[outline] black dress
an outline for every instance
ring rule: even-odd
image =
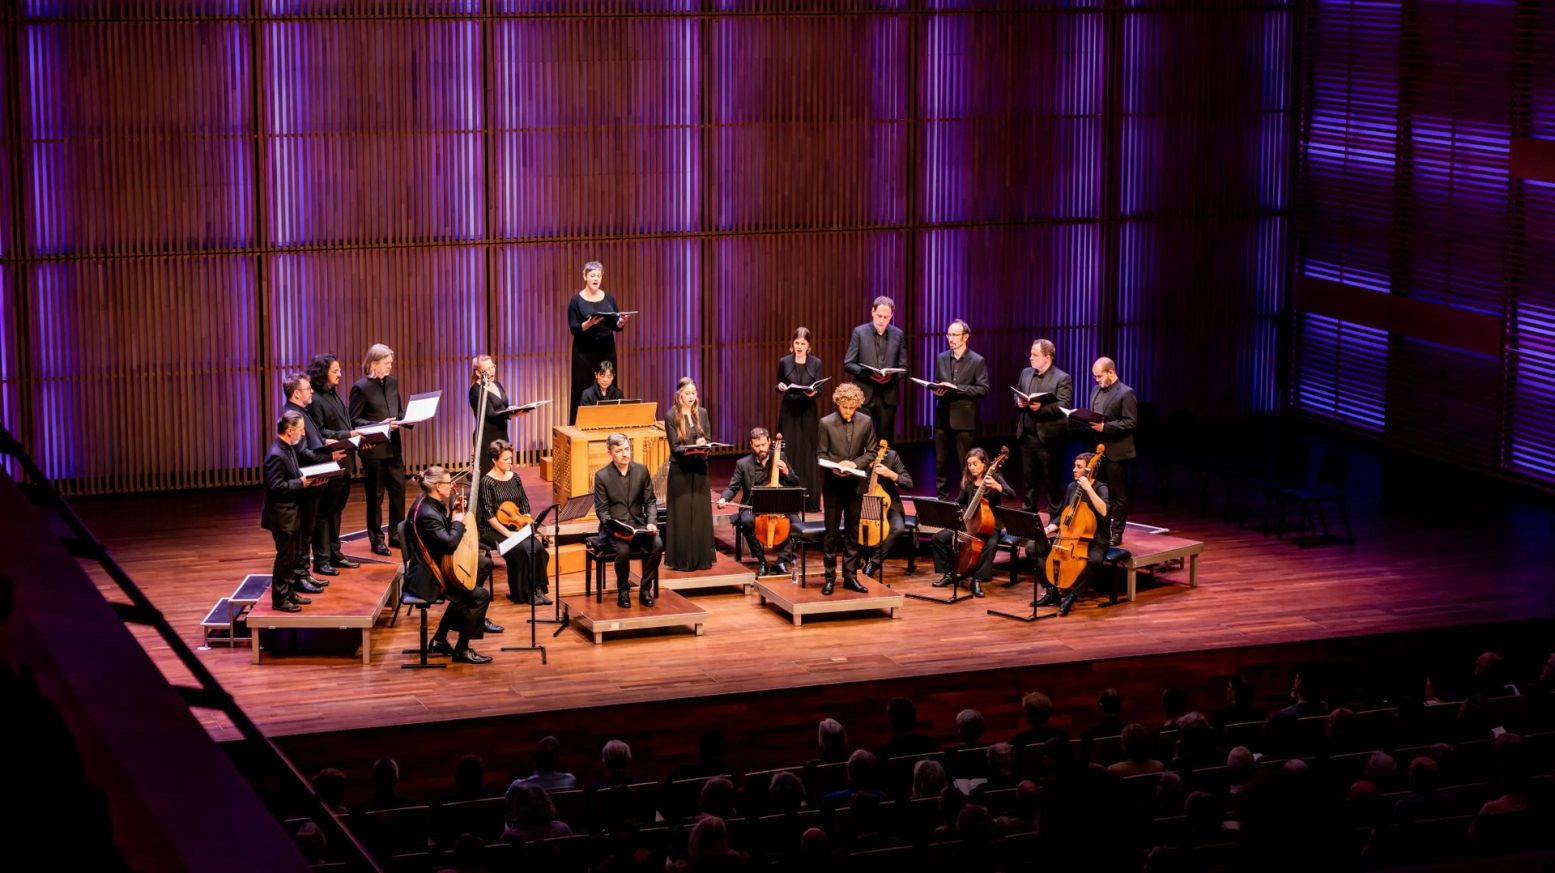
[[[502,384],[493,379],[492,385],[497,391],[487,395],[487,412],[484,421],[479,423],[480,431],[477,454],[482,475],[490,471],[494,462],[489,456],[488,449],[492,442],[499,439],[507,440],[509,415],[502,411],[508,407],[510,401]],[[480,394],[482,387],[478,382],[470,386],[469,397],[472,414],[479,415]]]
[[[665,549],[665,563],[672,569],[687,571],[706,569],[712,565],[714,552],[712,513],[707,456],[676,451],[677,446],[694,444],[700,436],[711,440],[708,411],[699,408],[697,426],[688,430],[683,440],[677,436],[675,414],[672,410],[664,422],[671,453],[669,464],[667,489],[668,513]]]
[[[803,391],[789,390],[784,392],[780,405],[777,430],[784,438],[784,458],[806,489],[806,512],[820,511],[820,478],[818,462],[818,397],[809,397]],[[793,353],[780,358],[777,370],[777,383],[808,385],[823,377],[822,361],[813,354],[808,355],[805,365],[796,364]]]
[[[547,550],[537,535],[532,535],[504,555],[510,600],[517,603],[527,604],[536,591],[547,591],[547,578],[545,574],[548,561]],[[530,514],[530,507],[519,476],[516,472],[506,481],[498,480],[489,475],[483,476],[480,482],[478,498],[479,537],[484,548],[495,549],[504,538],[489,523],[503,502],[513,502],[523,514]]]
[[[616,366],[617,379],[620,377],[614,333],[621,329],[617,320],[607,318],[586,332],[582,330],[583,323],[598,312],[619,312],[617,302],[611,293],[605,292],[600,302],[588,302],[579,292],[573,295],[567,310],[568,322],[573,338],[572,372],[569,423],[575,424],[577,411],[584,391],[594,384],[594,374],[602,361],[609,360]]]

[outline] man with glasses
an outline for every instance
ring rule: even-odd
[[[957,471],[957,478],[967,455],[973,446],[977,424],[977,402],[989,392],[989,379],[984,358],[969,349],[970,328],[964,320],[956,319],[946,330],[947,349],[936,356],[933,393],[936,397],[934,430],[936,491],[940,500],[948,500],[952,469]]]
[[[482,638],[488,629],[499,634],[503,629],[488,622],[485,616],[492,596],[484,583],[491,571],[491,560],[483,550],[480,556],[476,588],[468,589],[454,581],[442,577],[441,560],[455,551],[464,535],[464,512],[451,513],[452,477],[441,466],[431,466],[425,470],[421,479],[422,496],[411,510],[411,529],[403,550],[406,556],[405,588],[417,597],[430,601],[435,600],[441,591],[448,603],[429,648],[432,653],[451,655],[455,663],[484,664],[493,660],[469,648],[470,641]],[[450,631],[458,631],[458,642],[450,646],[447,637]]]
[[[296,372],[287,377],[282,387],[287,398],[282,411],[296,412],[302,419],[305,429],[304,439],[293,448],[300,466],[310,466],[333,461],[338,463],[344,456],[345,452],[327,453],[323,451],[325,440],[317,424],[307,411],[313,399],[314,389],[306,373]],[[295,576],[296,587],[308,594],[319,594],[330,582],[311,575],[309,556],[313,542],[312,533],[316,525],[323,489],[305,492],[299,503],[302,514],[301,525],[306,537],[299,550]],[[324,576],[336,576],[338,572],[329,566],[329,554],[314,555],[311,564],[314,572]]]

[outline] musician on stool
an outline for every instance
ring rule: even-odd
[[[629,438],[624,433],[614,433],[607,438],[606,445],[612,462],[596,472],[594,480],[595,512],[600,521],[600,542],[611,544],[615,552],[614,562],[620,608],[630,608],[629,578],[631,550],[636,547],[643,550],[639,603],[644,607],[653,607],[653,584],[665,548],[654,520],[657,515],[657,501],[652,488],[652,477],[645,466],[632,460],[633,449]]]
[[[992,463],[986,451],[981,448],[972,448],[967,455],[957,501],[964,511],[980,484],[986,486],[983,495],[991,508],[996,507],[1006,498],[1013,496],[1013,491],[1000,472],[988,477],[987,472]],[[933,583],[934,587],[949,587],[955,580],[954,568],[956,563],[955,531],[941,530],[933,536],[932,545],[936,572],[943,574],[940,579]],[[980,561],[973,571],[970,584],[973,597],[985,597],[981,584],[990,581],[1001,528],[996,524],[994,531],[984,539]]]
[[[750,504],[752,488],[768,486],[772,479],[771,439],[766,428],[756,427],[750,430],[751,454],[737,461],[728,485],[721,494],[716,506],[721,509],[739,494],[739,502]],[[775,568],[769,566],[764,548],[756,534],[753,511],[749,508],[741,508],[734,520],[745,537],[747,546],[759,563],[759,575],[767,575],[775,569],[776,573],[788,573],[787,566],[794,558],[794,550],[791,536],[776,545],[778,560]],[[779,483],[784,486],[800,486],[800,480],[790,469],[786,461],[778,459]],[[800,523],[797,515],[789,514],[790,526]]]
[[[887,511],[888,531],[883,541],[872,556],[866,561],[863,570],[865,576],[876,576],[885,558],[889,556],[897,543],[906,533],[905,517],[901,489],[911,490],[914,486],[913,479],[895,449],[888,449],[883,459],[871,470],[878,478],[879,484],[891,501]],[[867,493],[868,483],[866,479],[860,486],[861,493]]]
[[[424,470],[420,483],[423,494],[412,509],[410,541],[403,544],[407,562],[404,580],[405,589],[420,599],[435,601],[440,590],[448,603],[429,648],[432,653],[451,655],[457,663],[488,664],[492,659],[469,648],[470,641],[482,638],[487,629],[501,632],[485,618],[492,594],[482,583],[489,575],[492,567],[489,557],[481,549],[476,588],[466,590],[454,580],[444,578],[443,559],[453,554],[465,534],[463,511],[450,514],[449,502],[452,494],[452,477],[439,465]],[[457,643],[450,647],[446,636],[454,629],[459,635]]]
[[[1095,453],[1085,452],[1076,457],[1073,468],[1073,480],[1066,488],[1064,503],[1065,510],[1076,505],[1081,493],[1098,519],[1097,535],[1089,544],[1086,566],[1067,593],[1061,596],[1059,588],[1050,580],[1047,558],[1052,544],[1046,541],[1032,552],[1033,563],[1039,568],[1039,578],[1049,586],[1037,605],[1059,605],[1059,616],[1067,615],[1076,600],[1087,588],[1105,557],[1108,546],[1108,526],[1105,521],[1109,510],[1107,485],[1093,481],[1086,476],[1088,465]],[[1044,529],[1050,538],[1061,531],[1056,520]]]

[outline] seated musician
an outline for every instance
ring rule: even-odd
[[[645,466],[632,461],[633,449],[629,438],[624,433],[614,433],[607,438],[606,445],[612,462],[596,472],[594,480],[595,511],[600,521],[600,542],[613,544],[619,608],[630,608],[629,576],[631,549],[643,549],[640,602],[643,607],[651,607],[654,603],[653,591],[659,565],[663,556],[664,544],[654,520],[657,514],[657,502],[653,491],[651,475]]]
[[[416,596],[429,601],[436,599],[441,591],[448,603],[429,648],[432,653],[451,655],[455,662],[483,665],[493,660],[468,647],[471,641],[482,638],[486,631],[502,632],[485,618],[492,594],[482,583],[491,571],[491,559],[481,552],[477,588],[466,590],[454,580],[443,578],[442,559],[454,553],[465,533],[464,512],[450,512],[452,477],[440,465],[426,468],[421,478],[422,496],[411,509],[410,542],[405,543],[406,560],[405,589]],[[458,631],[458,640],[451,648],[447,639],[450,631]]]
[[[493,467],[482,479],[478,494],[481,541],[484,549],[494,549],[519,530],[503,524],[504,507],[526,516],[531,515],[530,505],[520,477],[515,468],[515,450],[512,443],[499,439],[489,443],[487,455]],[[526,605],[548,605],[553,602],[546,594],[548,586],[545,571],[549,558],[549,553],[538,530],[531,530],[531,535],[510,549],[504,556],[510,602]]]
[[[1076,456],[1073,468],[1073,480],[1066,488],[1063,506],[1067,509],[1077,504],[1079,497],[1083,495],[1098,519],[1098,536],[1092,540],[1088,549],[1086,566],[1067,593],[1063,595],[1050,579],[1047,557],[1051,550],[1051,543],[1046,543],[1033,549],[1031,556],[1038,569],[1038,578],[1047,584],[1047,589],[1042,598],[1037,601],[1038,605],[1059,605],[1059,615],[1067,615],[1076,600],[1089,585],[1105,556],[1108,546],[1107,540],[1108,490],[1104,483],[1091,481],[1086,475],[1086,468],[1094,453],[1086,452]],[[1056,521],[1047,525],[1046,532],[1050,537],[1061,533]]]
[[[992,463],[986,451],[980,448],[974,448],[967,454],[957,502],[964,510],[980,485],[985,485],[984,497],[992,509],[1014,494],[1002,474],[996,473],[991,477],[986,475]],[[942,529],[933,536],[932,546],[936,571],[944,575],[934,583],[935,588],[949,586],[957,579],[954,569],[956,561],[956,532]],[[993,563],[997,550],[1000,526],[996,525],[994,531],[983,540],[983,548],[979,564],[972,570],[971,590],[974,597],[984,597],[982,583],[991,581]]]
[[[594,373],[594,380],[595,384],[585,389],[580,399],[580,406],[593,406],[607,400],[617,401],[623,399],[622,391],[614,385],[614,363],[609,360],[602,360]]]
[[[755,427],[750,430],[751,454],[737,461],[729,482],[717,502],[717,508],[723,508],[738,495],[741,503],[752,503],[752,489],[769,486],[772,475],[771,439],[767,428]],[[775,566],[769,564],[762,544],[756,534],[752,509],[748,507],[739,510],[735,522],[741,531],[752,554],[759,562],[759,575],[788,573],[787,565],[793,561],[794,551],[791,536],[776,544],[778,560]],[[778,459],[779,483],[784,486],[800,486],[800,480],[790,469],[786,461]],[[791,513],[788,517],[791,525],[800,523],[798,516]]]
[[[880,464],[876,465],[873,472],[877,475],[879,484],[891,499],[887,512],[888,532],[880,546],[866,563],[863,570],[864,576],[876,576],[884,559],[890,555],[898,542],[906,533],[905,519],[901,491],[905,489],[911,490],[914,486],[913,479],[895,450],[889,449]],[[866,479],[861,485],[861,492],[867,492],[868,484]]]

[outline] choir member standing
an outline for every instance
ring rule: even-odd
[[[791,353],[780,359],[777,370],[777,390],[782,394],[777,430],[785,439],[784,456],[806,491],[805,511],[820,510],[820,476],[817,462],[818,416],[818,389],[804,390],[794,386],[811,386],[823,377],[822,361],[811,353],[811,335],[807,328],[799,327],[794,332],[791,343]]]
[[[1136,458],[1134,433],[1138,419],[1137,400],[1133,389],[1120,381],[1113,360],[1102,356],[1093,364],[1092,373],[1096,386],[1092,391],[1089,408],[1105,420],[1090,425],[1092,436],[1107,448],[1097,469],[1098,479],[1106,483],[1110,505],[1110,546],[1119,546],[1125,533],[1127,501],[1127,464]]]
[[[296,593],[293,586],[297,565],[303,554],[309,532],[303,528],[303,502],[311,498],[306,489],[319,482],[302,476],[294,447],[305,438],[304,417],[295,411],[285,411],[277,422],[276,437],[268,447],[263,464],[266,490],[260,525],[271,532],[276,552],[272,566],[271,601],[274,609],[285,612],[297,612],[311,600]]]
[[[714,551],[707,450],[704,446],[711,441],[709,415],[699,404],[696,383],[689,377],[683,377],[678,384],[674,400],[664,422],[670,449],[667,495],[668,508],[665,562],[672,569],[686,571],[706,569],[712,565]]]
[[[592,383],[600,362],[609,361],[618,368],[614,333],[623,329],[627,319],[613,314],[620,311],[613,295],[602,289],[603,269],[601,262],[589,261],[583,267],[584,287],[573,296],[566,311],[573,340],[572,371],[569,423],[576,423],[576,413],[583,394]]]
[[[327,480],[323,486],[317,518],[312,535],[315,573],[320,571],[320,560],[332,568],[357,568],[359,563],[344,556],[341,546],[340,533],[342,515],[349,498],[352,477],[356,469],[356,453],[348,453],[339,461],[346,475]],[[313,389],[313,400],[307,407],[307,413],[326,440],[335,441],[345,440],[360,435],[353,429],[347,407],[338,390],[343,378],[343,367],[333,354],[320,354],[310,362],[308,376]]]
[[[894,301],[888,296],[879,296],[873,301],[870,322],[856,327],[852,333],[844,361],[844,369],[853,376],[864,397],[864,411],[872,422],[878,438],[894,441],[894,431],[902,373],[883,374],[878,370],[899,369],[905,371],[907,364],[905,337],[900,329],[891,324],[894,314]]]
[[[1021,409],[1016,436],[1020,443],[1022,471],[1027,489],[1023,509],[1037,511],[1039,490],[1045,491],[1046,505],[1050,521],[1056,521],[1064,490],[1064,453],[1068,437],[1068,424],[1062,408],[1073,408],[1074,385],[1071,376],[1055,365],[1056,348],[1050,340],[1038,339],[1031,346],[1029,356],[1030,366],[1023,369],[1015,387],[1025,395],[1016,399],[1017,407]],[[1051,399],[1032,402],[1025,398],[1034,395],[1052,395]]]
[[[989,392],[989,378],[983,356],[969,350],[970,329],[965,321],[957,319],[948,326],[946,336],[948,348],[936,357],[934,379],[936,385],[947,384],[955,387],[937,387],[932,390],[936,397],[934,430],[937,496],[947,500],[949,493],[949,470],[961,468],[964,459],[972,448],[978,424],[977,408],[978,400]]]
[[[366,504],[366,525],[372,551],[380,555],[390,555],[390,550],[385,544],[382,522],[383,504],[386,496],[388,507],[388,540],[397,546],[405,509],[405,474],[399,425],[391,423],[387,441],[364,446],[359,453],[363,463]],[[351,387],[349,412],[354,427],[359,429],[385,423],[403,416],[405,411],[396,377],[392,373],[396,359],[393,350],[380,342],[371,346],[364,357],[363,376]]]
[[[498,441],[508,441],[508,423],[513,415],[527,414],[528,410],[520,411],[510,410],[511,400],[504,387],[496,378],[497,371],[493,358],[488,355],[480,355],[473,358],[471,383],[468,394],[472,414],[479,415],[483,384],[487,396],[485,417],[478,424],[479,434],[477,444],[482,476],[491,470],[493,462],[488,450],[492,443]]]

